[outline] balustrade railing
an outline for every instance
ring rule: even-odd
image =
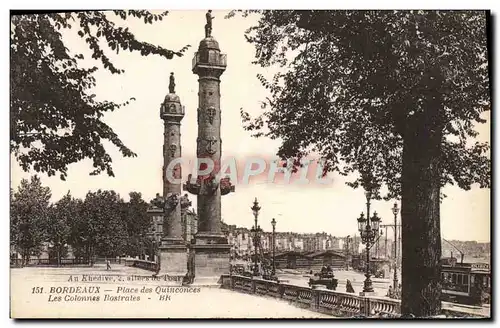
[[[63,258],[59,260],[56,258],[44,258],[40,259],[34,258],[27,260],[18,259],[14,258],[10,258],[10,267],[37,266],[83,266],[81,265],[87,266],[91,264],[89,259],[79,258]]]
[[[399,316],[400,310],[400,300],[394,299],[387,299],[376,297],[370,297],[370,315],[381,315],[385,317],[395,317]]]
[[[134,259],[125,259],[125,265],[131,267],[135,267],[155,272],[158,271],[159,265],[158,263],[144,260]]]
[[[260,295],[284,300],[299,307],[306,308],[326,314],[343,317],[372,317],[395,318],[399,317],[401,308],[400,300],[386,298],[373,296],[361,296],[350,293],[317,288],[304,287],[267,280],[262,279],[236,275],[222,275],[222,281],[228,279],[232,282],[221,285],[224,288],[229,288],[236,291]],[[459,317],[486,317],[488,316],[475,313],[468,312],[443,304],[443,314],[448,316]]]

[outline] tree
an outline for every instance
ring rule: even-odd
[[[11,243],[21,254],[23,265],[28,263],[31,255],[39,253],[45,238],[45,223],[47,220],[51,195],[50,188],[42,186],[41,181],[37,175],[31,177],[30,181],[23,179],[18,187],[18,191],[13,194],[11,201],[10,233]]]
[[[53,252],[56,256],[58,265],[60,265],[61,259],[67,251],[67,246],[69,242],[71,234],[71,221],[79,218],[80,212],[78,201],[73,198],[69,192],[66,195],[52,206],[47,222],[46,233],[47,231],[47,241],[51,243]]]
[[[10,190],[10,240],[11,254],[16,247],[17,243],[17,238],[19,233],[19,229],[18,224],[19,224],[19,220],[17,220],[18,215],[16,206],[14,206],[14,200],[15,200],[14,196],[15,192],[11,187]]]
[[[123,219],[122,212],[125,204],[118,194],[113,191],[106,191],[99,190],[96,192],[88,192],[83,204],[83,215],[84,223],[80,225],[82,238],[83,243],[86,245],[86,255],[92,258],[97,255],[106,257],[122,255],[123,253],[127,238],[126,225]]]
[[[130,256],[135,256],[145,254],[146,250],[150,249],[149,241],[146,235],[147,231],[150,226],[150,218],[147,213],[148,205],[142,198],[141,192],[129,192],[130,201],[124,204],[125,205],[123,213],[123,222],[125,222],[126,230],[128,235],[126,248],[125,249],[125,253]]]
[[[67,206],[68,210],[71,214],[68,218],[69,233],[68,240],[68,244],[71,246],[73,254],[76,259],[88,260],[90,259],[89,244],[88,242],[89,238],[90,224],[88,218],[84,216],[83,200],[76,198],[72,198],[72,200]]]
[[[141,19],[147,24],[162,20],[168,13],[155,14],[145,11],[128,10],[128,11],[67,13],[20,15],[11,16],[10,97],[10,106],[11,124],[10,137],[11,151],[25,171],[32,169],[52,176],[59,172],[61,179],[65,180],[68,165],[86,158],[92,159],[94,168],[91,174],[98,174],[105,170],[109,176],[114,176],[111,164],[112,159],[101,142],[106,139],[119,149],[122,155],[126,157],[137,156],[120,139],[110,126],[102,121],[102,116],[107,112],[113,111],[129,103],[133,98],[121,104],[110,101],[96,101],[92,89],[97,85],[93,73],[98,69],[97,65],[89,69],[80,67],[80,60],[85,58],[82,54],[72,54],[67,48],[61,33],[65,30],[77,29],[78,37],[82,38],[92,52],[92,58],[99,61],[106,70],[113,74],[120,74],[125,71],[114,66],[106,53],[110,51],[121,51],[140,52],[141,56],[158,55],[170,60],[175,56],[182,56],[188,46],[178,51],[174,51],[140,41],[126,28],[119,27],[110,19],[110,15],[115,14],[124,20]],[[102,48],[103,42],[107,43],[108,50]]]
[[[440,204],[441,188],[446,184],[455,184],[467,190],[474,184],[489,188],[491,167],[488,143],[471,142],[477,136],[476,125],[487,122],[480,115],[490,109],[486,30],[487,16],[483,11],[262,11],[258,24],[247,31],[245,38],[256,47],[256,64],[263,67],[280,66],[281,70],[271,80],[261,75],[257,76],[271,94],[263,103],[264,113],[253,119],[243,110],[242,117],[247,129],[257,137],[264,136],[282,141],[278,154],[283,158],[301,158],[313,153],[324,158],[326,170],[355,177],[348,185],[374,191],[375,198],[392,199],[402,197],[403,276],[402,315],[429,316],[440,313]],[[389,191],[381,195],[382,185]]]

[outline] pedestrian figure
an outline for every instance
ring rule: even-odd
[[[394,292],[392,285],[390,285],[389,288],[388,292],[386,296],[392,298],[394,298],[395,295]]]
[[[110,261],[108,260],[106,260],[106,270],[111,270],[111,268]]]
[[[346,292],[349,293],[353,293],[355,292],[352,285],[350,280],[348,279],[347,278],[346,287]]]

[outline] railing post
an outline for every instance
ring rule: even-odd
[[[320,290],[314,289],[310,290],[312,291],[311,304],[310,302],[311,309],[315,311],[316,310],[319,308],[320,292]]]
[[[365,308],[364,310],[364,314],[366,317],[370,317],[371,315],[371,303],[370,298],[365,296],[364,299]]]
[[[370,307],[369,298],[365,296],[363,296],[361,301],[360,304],[360,313],[358,314],[368,317],[370,314]]]
[[[256,290],[256,284],[253,276],[251,280],[252,284],[252,294],[255,294]]]

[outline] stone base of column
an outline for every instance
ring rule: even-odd
[[[190,246],[194,257],[194,274],[195,276],[192,285],[208,286],[215,286],[219,285],[220,278],[222,274],[228,274],[230,269],[230,253],[231,245],[228,244],[227,239],[224,235],[220,234],[198,233],[195,238],[196,243]]]
[[[181,285],[183,279],[187,272],[187,264],[188,258],[187,249],[182,239],[162,239],[159,248],[159,256],[160,270],[157,275],[160,276],[166,275],[169,281],[176,285]]]

